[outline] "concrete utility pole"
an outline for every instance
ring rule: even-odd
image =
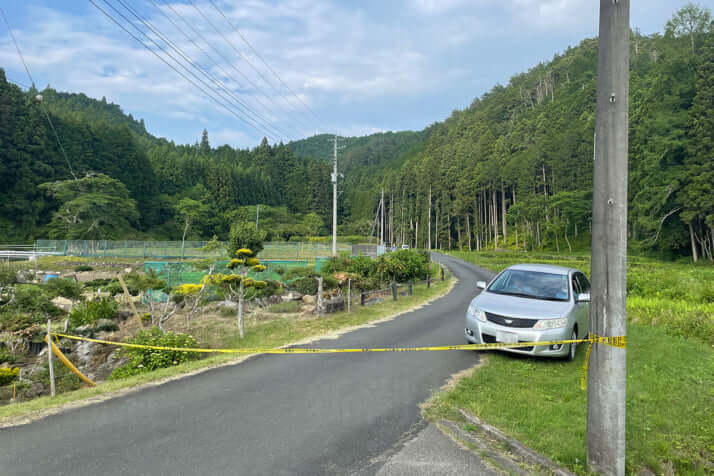
[[[333,219],[332,242],[332,255],[337,257],[337,186],[337,136],[334,136],[333,141],[333,171],[332,175],[333,193]]]
[[[600,0],[600,10],[594,178],[593,191],[592,254],[591,331],[599,336],[625,336],[626,330],[627,197],[628,153],[629,41],[629,0]],[[624,348],[596,344],[592,352],[588,379],[587,460],[591,470],[599,474],[612,475],[625,475],[626,375],[626,352]]]
[[[380,201],[381,205],[381,217],[380,215],[381,230],[380,241],[381,245],[385,245],[384,237],[385,219],[384,189],[382,187],[381,192],[381,197]]]

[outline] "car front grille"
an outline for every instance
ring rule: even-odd
[[[486,316],[487,320],[494,323],[502,326],[518,328],[531,328],[537,323],[537,319],[529,319],[508,317],[486,312]]]

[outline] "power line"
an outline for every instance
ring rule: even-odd
[[[173,12],[177,17],[181,19],[196,36],[200,38],[234,70],[240,75],[269,101],[272,99],[256,86],[246,74],[235,66],[231,60],[227,58],[214,46],[183,16],[172,7],[166,0],[162,0],[165,6]],[[257,96],[253,96],[253,98],[267,113],[272,115],[272,112],[268,106]],[[220,34],[215,27],[216,26],[211,25],[216,32]],[[294,129],[297,130],[299,135],[304,133],[299,132],[299,129]]]
[[[96,4],[94,0],[89,0],[90,3],[130,36],[163,62],[197,89],[210,99],[240,120],[253,128],[260,133],[266,133],[258,127],[247,120],[207,91],[179,70],[173,65],[126,28],[110,14],[105,10]],[[171,54],[161,50],[170,58],[185,69]],[[106,0],[102,0],[115,11],[118,11]],[[151,40],[149,36],[134,27],[138,31]],[[275,138],[270,134],[267,134],[274,142]],[[205,85],[203,81],[198,78],[195,78],[200,82]],[[192,76],[197,77],[193,73],[189,71]],[[124,19],[128,21],[124,16],[120,14]]]
[[[41,96],[38,95],[39,103],[40,107],[44,113],[57,142],[63,156],[68,166],[70,173],[75,180],[77,179],[65,150],[61,142],[48,112],[41,100]],[[2,8],[0,8],[0,13],[2,16],[13,41],[19,56],[24,66],[33,88],[36,86],[33,78],[22,54],[15,36]]]
[[[264,118],[255,111],[251,111],[249,107],[245,104],[228,89],[223,84],[223,83],[215,78],[201,66],[193,61],[185,52],[172,41],[166,37],[163,33],[153,26],[148,20],[144,20],[134,9],[129,6],[122,0],[118,0],[120,4],[138,20],[158,36],[189,64],[195,69],[201,72],[209,81],[213,81],[224,92],[233,99],[233,104],[246,110],[246,113],[251,112],[263,122],[253,119],[254,122],[264,127],[266,131],[272,130],[271,134],[276,134],[281,140],[284,133],[271,126],[269,121]],[[217,94],[219,92],[214,90]]]
[[[305,108],[313,117],[316,121],[316,122],[320,127],[324,127],[324,126],[314,113],[302,99],[287,85],[277,73],[264,59],[235,25],[231,22],[220,8],[216,4],[213,0],[209,0],[212,5],[240,37],[243,41],[277,79]]]
[[[192,0],[187,0],[193,7],[204,19],[224,40],[262,79],[285,100],[281,93],[260,73],[245,56],[210,20],[194,3]],[[310,129],[300,120],[293,116],[293,120],[299,124],[304,130],[309,131]],[[265,94],[253,81],[248,79],[247,76],[243,75],[249,81],[251,85]],[[274,103],[279,106],[286,115],[291,113],[289,111],[280,106],[278,100]]]
[[[240,83],[236,80],[224,69],[222,65],[215,60],[211,55],[176,23],[154,0],[149,0],[153,5],[181,34],[204,54],[213,64],[217,68],[227,77],[237,83],[239,88],[241,87]],[[286,131],[274,124],[271,124],[271,127],[282,135],[287,136],[295,136],[294,131]],[[260,115],[257,111],[247,104],[247,101],[241,101],[237,98],[236,98],[243,106],[254,114],[260,116]],[[169,8],[173,11],[173,8],[168,4],[164,4]],[[267,118],[265,122],[269,122]]]

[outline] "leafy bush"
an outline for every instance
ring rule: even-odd
[[[19,368],[0,368],[0,387],[8,385],[14,381],[18,377],[19,373]]]
[[[16,360],[12,353],[9,350],[5,349],[0,349],[0,363],[4,363],[13,364]]]
[[[317,280],[312,277],[303,277],[305,278],[300,278],[293,282],[291,286],[295,288],[295,290],[302,294],[314,295],[317,294],[318,287]]]
[[[303,278],[308,277],[312,278],[316,277],[320,275],[313,267],[296,267],[287,270],[284,275],[284,281],[291,281],[297,278]]]
[[[347,271],[350,269],[353,260],[348,256],[340,256],[336,257],[331,257],[323,262],[321,266],[321,272],[326,273],[333,274],[337,272]]]
[[[93,326],[99,319],[112,319],[116,313],[119,305],[113,298],[102,298],[100,299],[86,302],[74,307],[69,317],[69,326],[76,327],[87,325]]]
[[[180,364],[187,361],[200,359],[201,354],[196,352],[159,350],[139,348],[127,348],[122,350],[122,354],[129,356],[129,361],[124,365],[114,370],[109,379],[118,379]],[[137,336],[128,342],[135,344],[154,346],[186,348],[195,348],[199,346],[195,338],[187,334],[168,332],[164,335],[157,327],[147,331],[140,331]]]
[[[79,265],[74,267],[74,271],[77,272],[81,272],[92,271],[95,269],[91,266],[87,265]]]
[[[78,300],[81,296],[81,286],[73,280],[56,278],[48,281],[44,285],[44,287],[51,296],[55,297],[59,296],[73,300]]]
[[[4,265],[0,265],[0,286],[5,285],[10,285],[16,283],[16,269],[11,266],[2,264]]]
[[[282,285],[280,282],[272,280],[265,280],[266,285],[264,288],[258,289],[257,297],[264,298],[279,294],[282,292]]]
[[[402,250],[399,250],[380,256],[377,262],[377,270],[391,279],[399,282],[403,282],[411,280],[424,279],[429,271],[430,257],[428,253],[424,251]]]
[[[25,329],[34,324],[46,323],[46,319],[41,315],[10,310],[5,312],[0,313],[0,331],[4,331],[13,332]]]
[[[84,283],[84,288],[95,289],[101,288],[105,289],[113,280],[111,279],[95,279]],[[115,281],[118,285],[118,281],[114,280]]]
[[[348,272],[357,274],[363,277],[367,277],[376,275],[377,269],[377,263],[369,257],[365,256],[359,256],[352,258],[347,270]]]
[[[20,285],[16,286],[16,294],[15,301],[12,306],[16,311],[55,317],[65,313],[51,302],[53,296],[48,291],[44,286],[28,284],[29,285]]]
[[[296,313],[301,311],[301,301],[288,301],[274,304],[268,307],[268,312],[275,313]]]

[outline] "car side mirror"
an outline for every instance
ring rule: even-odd
[[[482,290],[486,288],[486,282],[484,281],[478,281],[476,284],[477,288]]]
[[[590,293],[581,293],[577,295],[577,302],[590,302],[591,300],[591,298]]]

